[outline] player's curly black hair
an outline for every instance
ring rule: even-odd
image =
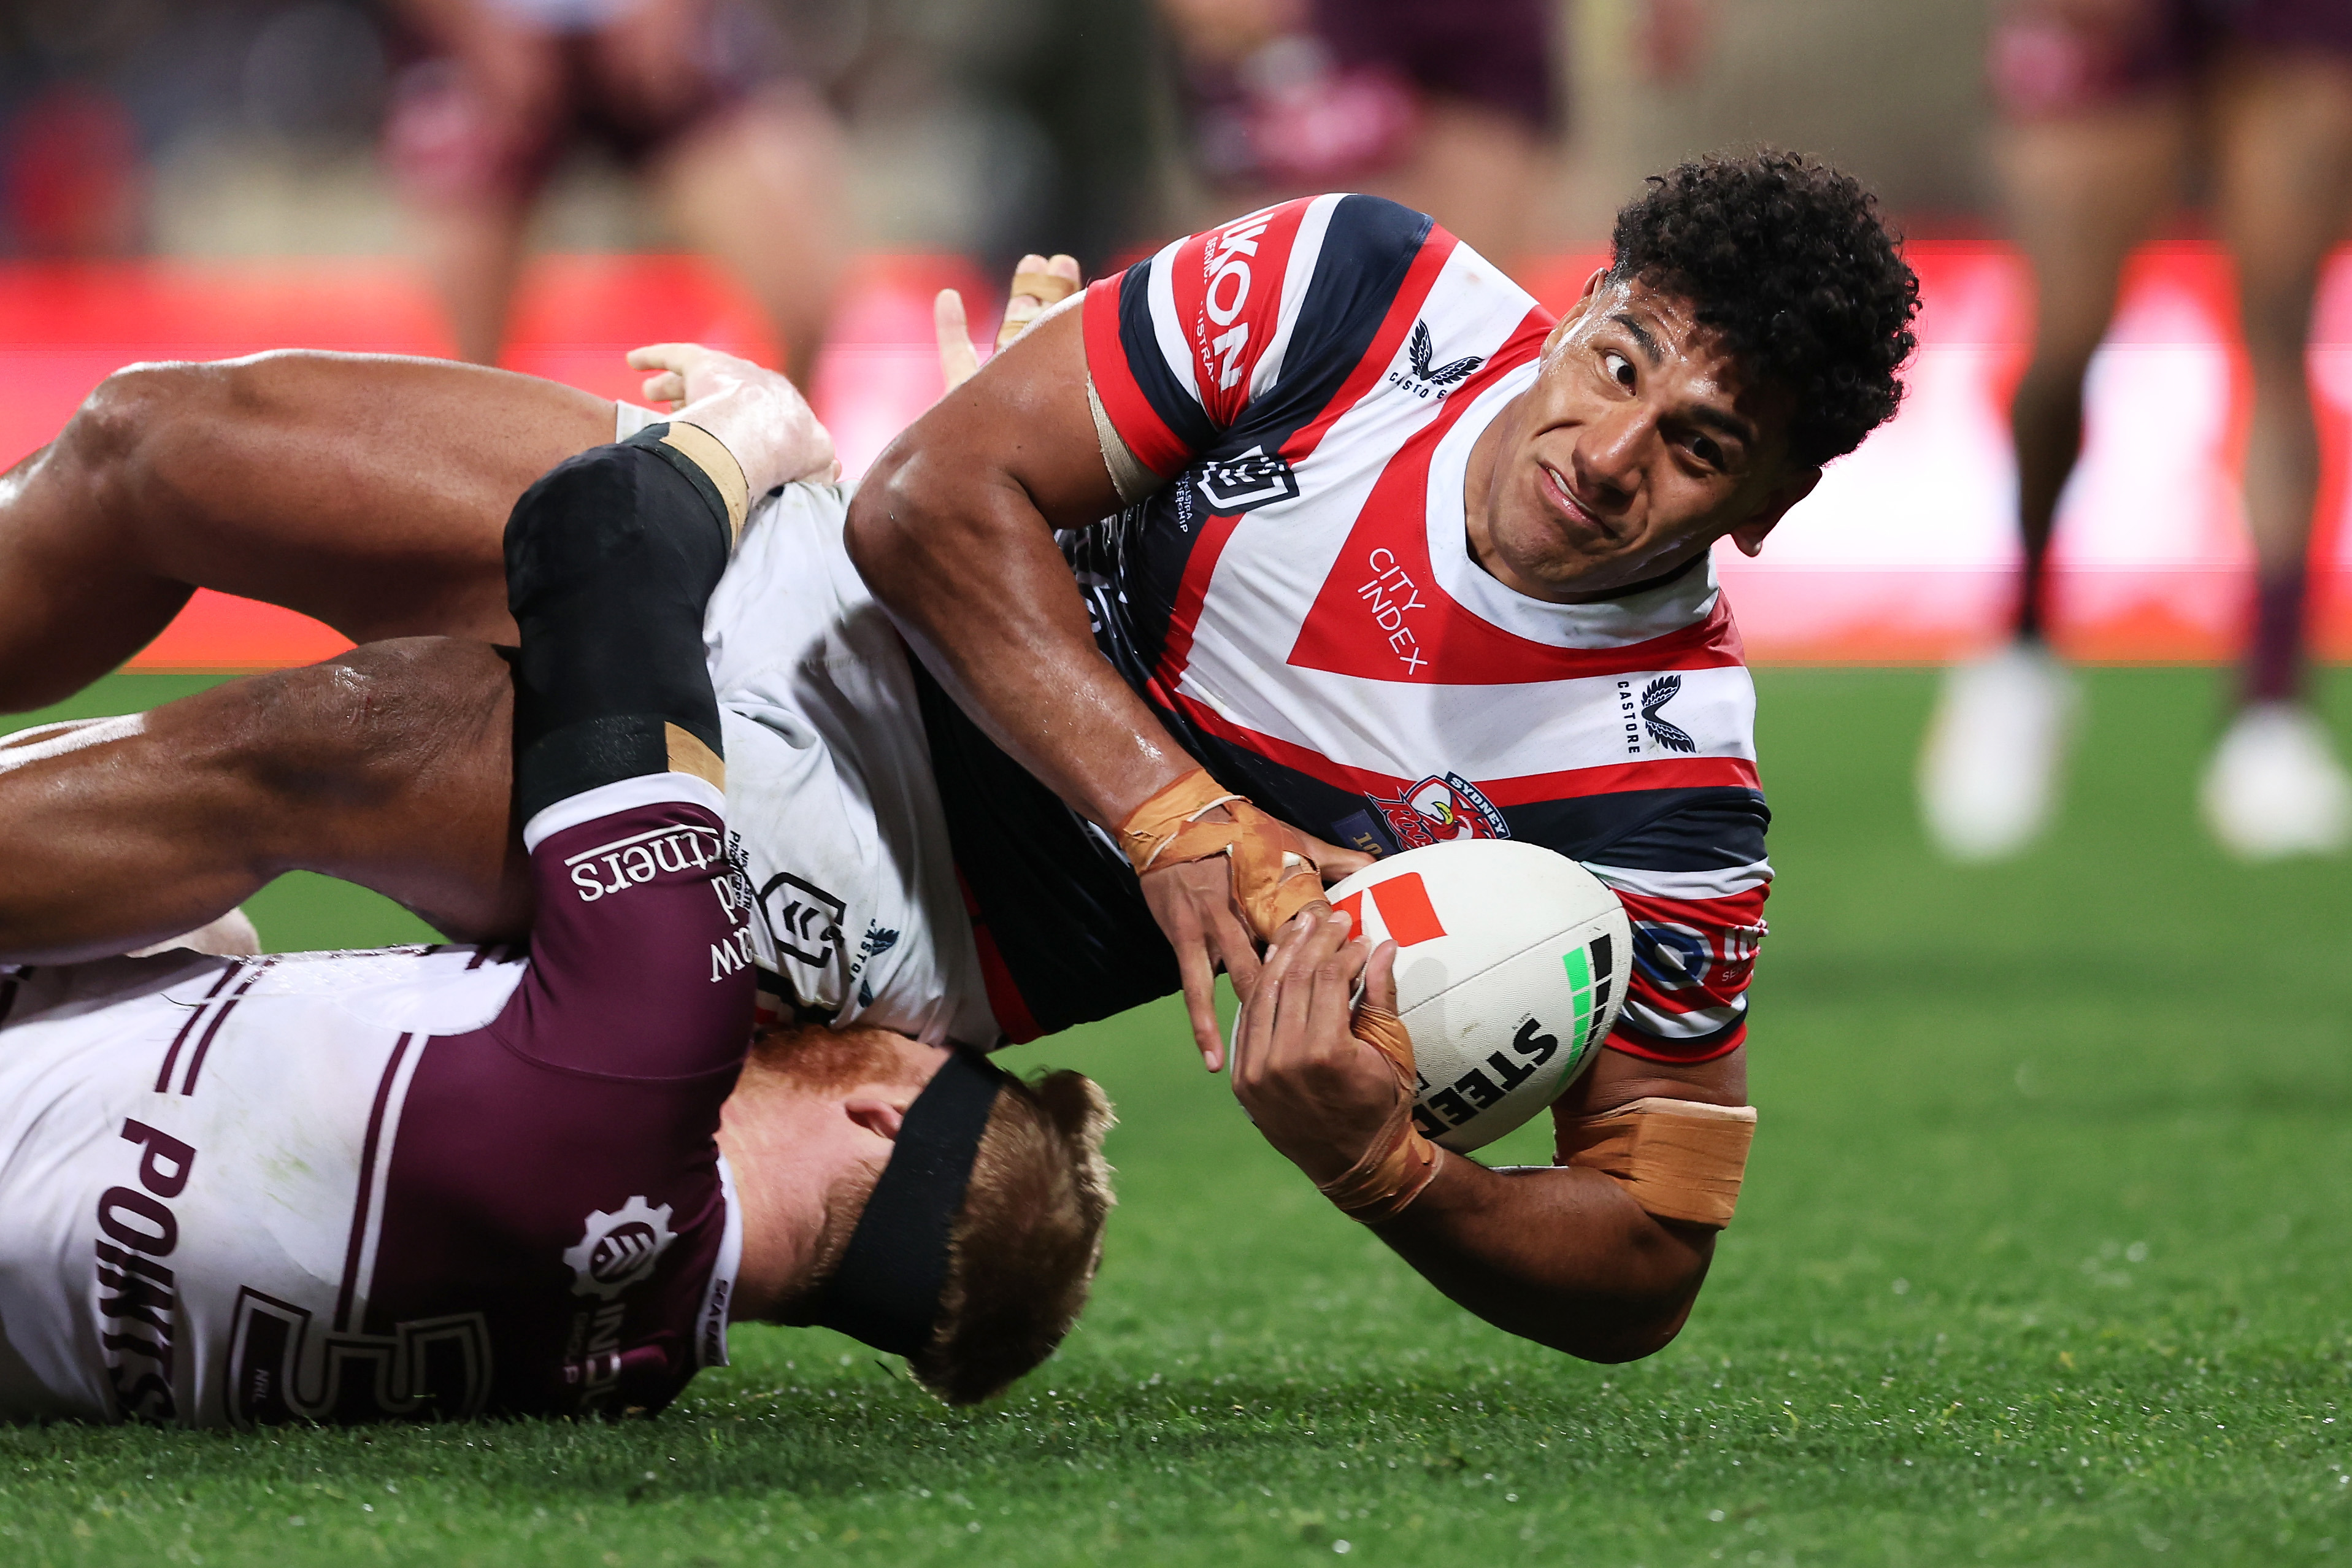
[[[1916,347],[1910,323],[1918,308],[1918,282],[1876,211],[1875,198],[1851,176],[1796,153],[1768,150],[1742,157],[1702,157],[1650,178],[1646,194],[1620,211],[1612,236],[1612,275],[1684,296],[1694,303],[1699,322],[1721,331],[1730,353],[1751,376],[1790,390],[1797,404],[1790,428],[1791,458],[1815,466],[1853,450],[1869,431],[1894,415],[1905,390],[1896,372]]]

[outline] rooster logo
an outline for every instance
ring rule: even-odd
[[[1414,378],[1436,387],[1447,387],[1467,377],[1484,363],[1484,356],[1466,356],[1433,368],[1433,340],[1424,321],[1417,321],[1410,337],[1408,351]]]
[[[1659,717],[1660,712],[1682,689],[1682,678],[1677,674],[1668,674],[1653,680],[1643,691],[1640,706],[1644,725],[1652,740],[1667,750],[1685,754],[1696,753],[1696,742],[1690,734],[1671,721]]]

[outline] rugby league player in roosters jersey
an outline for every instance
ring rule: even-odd
[[[1221,858],[1141,868],[1139,899],[1108,846],[1156,801],[1239,795],[1305,830],[1376,856],[1440,837],[1510,835],[1577,857],[1619,890],[1636,930],[1633,987],[1609,1048],[1554,1109],[1562,1127],[1650,1097],[1745,1105],[1745,997],[1769,872],[1750,729],[1754,696],[1708,555],[1718,538],[1754,554],[1784,513],[1895,406],[1917,284],[1853,182],[1796,158],[1685,164],[1620,216],[1613,259],[1560,321],[1423,216],[1360,195],[1294,201],[1174,244],[1051,316],[898,439],[852,500],[850,552],[945,692],[925,707],[936,771],[988,952],[1057,977],[1045,1001],[1108,989],[1089,1012],[1166,988],[1164,968],[1142,975],[1114,922],[1148,912],[1169,940],[1204,1058],[1221,1056],[1209,984],[1221,966],[1249,1001],[1266,930]],[[1715,1230],[1649,1213],[1611,1175],[1570,1166],[1503,1173],[1455,1158],[1378,1234],[1449,1295],[1498,1325],[1589,1357],[1643,1355],[1678,1331],[1705,1274]],[[1339,1037],[1235,1080],[1262,1132],[1328,1192],[1377,1143],[1402,1091],[1379,1054]],[[989,891],[1037,887],[1047,864],[1096,887],[1096,931],[1001,925]],[[1309,967],[1330,957],[1302,921],[1278,957]]]

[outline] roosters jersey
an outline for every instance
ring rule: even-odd
[[[1520,596],[1481,569],[1468,551],[1463,486],[1473,443],[1533,381],[1551,318],[1496,268],[1418,214],[1376,197],[1328,195],[1277,205],[1178,243],[1087,291],[1083,315],[1087,371],[1108,421],[1161,487],[1116,518],[1064,537],[1103,652],[1218,782],[1312,833],[1378,856],[1465,837],[1524,838],[1579,859],[1621,895],[1635,931],[1628,995],[1612,1046],[1655,1060],[1702,1061],[1738,1047],[1770,871],[1752,737],[1754,691],[1729,611],[1704,557],[1674,579],[1604,603],[1566,605]],[[999,975],[998,1017],[1049,1029],[1175,988],[1175,966],[1115,847],[1034,787],[1027,792],[933,689],[929,717],[958,855],[973,889],[982,957]],[[1081,889],[1055,897],[1075,867]]]
[[[719,1362],[741,1234],[713,1134],[748,1045],[752,979],[742,954],[750,907],[724,851],[719,792],[697,778],[667,773],[603,786],[541,812],[530,830],[540,910],[530,952],[442,947],[226,960],[180,952],[0,973],[0,1418],[148,1419],[195,1426],[662,1406],[701,1366]]]

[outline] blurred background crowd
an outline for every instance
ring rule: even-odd
[[[2308,699],[2313,626],[2346,622],[2343,454],[2352,355],[2313,342],[2314,318],[2352,320],[2352,292],[2328,283],[2352,193],[2352,0],[13,0],[0,7],[0,256],[28,261],[405,256],[438,298],[455,353],[498,360],[533,254],[691,251],[711,258],[766,321],[771,348],[827,402],[822,353],[877,256],[952,256],[997,277],[1024,251],[1072,251],[1093,275],[1177,234],[1290,193],[1367,188],[1423,207],[1558,305],[1605,243],[1611,214],[1648,172],[1707,150],[1769,142],[1832,159],[1868,182],[1915,242],[1930,302],[1912,410],[1825,488],[1780,560],[1849,571],[1844,578],[1753,577],[1734,597],[1764,643],[1850,624],[1891,647],[1958,654],[1921,751],[1921,813],[1932,838],[1956,858],[1998,858],[2031,844],[2055,810],[2078,697],[2060,649],[2096,648],[2088,626],[2159,626],[2149,650],[2242,656],[2241,696],[2198,788],[2209,828],[2247,858],[2336,852],[2352,837],[2352,787]],[[2086,589],[2074,643],[2052,633],[2052,567],[2073,559],[2122,583],[2152,560],[2168,585],[2115,588],[2103,623]],[[1998,254],[2007,305],[1970,316],[1978,254]],[[2100,380],[2101,344],[2190,345]],[[1892,563],[1909,574],[1863,591],[1855,573]],[[2313,395],[2342,360],[2342,400]]]
[[[1976,0],[10,0],[0,20],[0,250],[24,257],[322,255],[416,250],[492,272],[520,226],[536,246],[573,251],[704,244],[743,269],[800,268],[817,281],[858,250],[951,250],[995,259],[1043,244],[1097,266],[1271,192],[1370,185],[1439,209],[1465,238],[1498,257],[1604,237],[1609,216],[1641,174],[1697,150],[1760,138],[1839,157],[1919,225],[1977,214],[1990,191],[1974,144],[1988,115],[1979,68],[1985,22]],[[819,290],[795,277],[791,317]]]

